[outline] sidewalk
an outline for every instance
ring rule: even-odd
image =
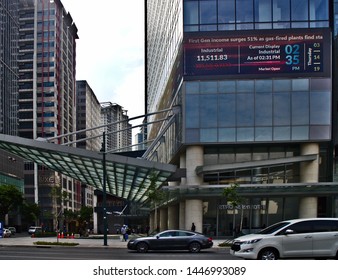
[[[59,238],[58,241],[61,242],[76,243],[80,244],[74,247],[99,247],[120,248],[127,248],[127,242],[122,242],[119,235],[107,235],[107,246],[104,246],[104,242],[103,235],[93,235],[87,238]],[[7,246],[38,246],[33,243],[39,241],[53,242],[57,242],[57,237],[45,237],[33,238],[29,236],[15,236],[8,238],[0,238],[0,247]],[[212,241],[214,242],[213,248],[223,248],[218,246],[218,244],[223,243],[226,239],[216,239]],[[133,238],[133,236],[130,237]]]

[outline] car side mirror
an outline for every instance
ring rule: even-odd
[[[285,235],[292,234],[295,232],[291,229],[287,229],[285,232]]]
[[[161,237],[158,235],[156,235],[156,238],[159,239]]]

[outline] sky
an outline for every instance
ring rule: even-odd
[[[78,29],[76,68],[76,80],[86,80],[100,102],[110,102],[119,104],[126,110],[129,117],[144,115],[144,37],[144,1],[140,0],[123,0],[119,1],[113,0],[61,0],[66,11],[70,13],[74,22]]]

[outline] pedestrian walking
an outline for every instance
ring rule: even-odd
[[[192,223],[191,230],[191,231],[195,232],[196,228],[196,227],[194,223]]]

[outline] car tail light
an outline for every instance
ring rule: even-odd
[[[212,242],[212,238],[210,236],[208,239],[208,242]]]

